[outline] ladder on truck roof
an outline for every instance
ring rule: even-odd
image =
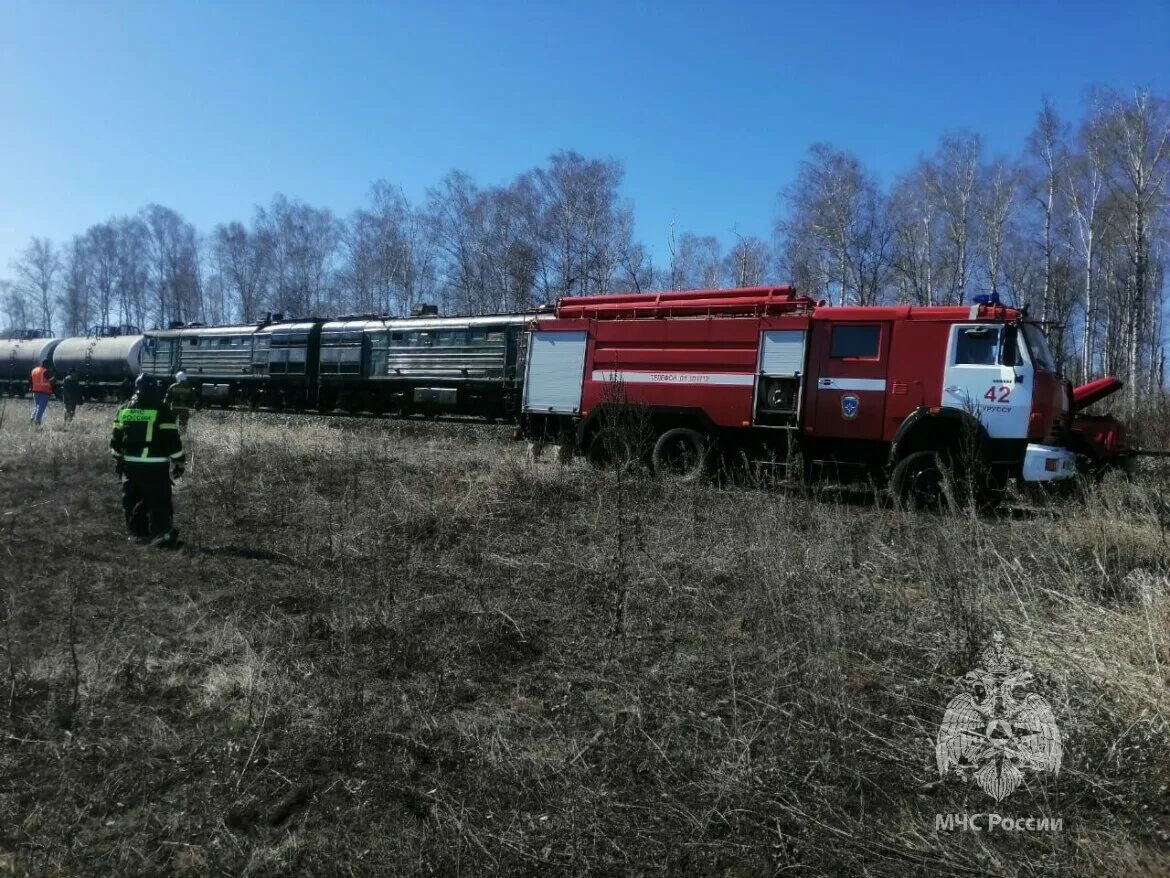
[[[812,312],[819,304],[809,297],[797,294],[793,286],[779,286],[635,294],[626,294],[560,298],[556,305],[555,314],[557,318],[628,319],[675,317],[762,316]]]

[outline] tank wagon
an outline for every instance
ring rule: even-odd
[[[12,396],[25,396],[30,390],[30,372],[44,360],[51,360],[54,351],[63,340],[46,337],[18,337],[7,339],[0,339],[0,392]]]
[[[128,382],[132,382],[141,369],[141,356],[144,338],[133,329],[127,326],[126,331],[111,328],[89,337],[73,337],[60,340],[53,351],[51,361],[56,383],[71,370],[75,370],[81,385],[84,399],[118,398],[124,395]]]

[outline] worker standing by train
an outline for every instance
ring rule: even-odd
[[[184,471],[185,456],[174,414],[164,401],[156,383],[149,375],[141,374],[135,383],[136,391],[130,401],[119,408],[113,427],[110,448],[118,475],[122,477],[122,502],[130,541],[158,548],[175,548],[178,544],[178,530],[173,527],[171,477],[180,478]]]
[[[165,402],[173,409],[179,428],[185,428],[189,418],[190,411],[194,404],[195,398],[195,392],[184,371],[178,371],[175,376],[175,381],[168,390],[165,397]]]
[[[54,391],[50,376],[50,364],[48,360],[43,360],[40,364],[31,371],[31,388],[34,399],[34,403],[30,422],[39,427]]]
[[[74,417],[76,410],[82,399],[82,391],[75,369],[70,369],[68,373],[63,379],[61,387],[61,397],[65,410],[65,424],[69,423]]]

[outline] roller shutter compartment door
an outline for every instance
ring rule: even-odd
[[[587,338],[585,331],[538,331],[531,333],[524,396],[525,412],[575,414],[580,410]]]
[[[770,330],[762,333],[760,358],[760,371],[763,375],[782,377],[794,377],[804,372],[805,347],[806,332],[802,330]]]

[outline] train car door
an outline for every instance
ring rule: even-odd
[[[518,325],[512,325],[505,328],[504,359],[503,377],[506,384],[511,384],[524,375],[524,368],[527,349],[525,342],[526,337],[522,327]],[[489,340],[494,332],[500,332],[492,328],[489,332]]]
[[[891,324],[883,321],[863,322],[823,320],[814,322],[811,358],[816,385],[808,390],[816,396],[805,405],[809,431],[820,438],[878,439],[882,437]]]

